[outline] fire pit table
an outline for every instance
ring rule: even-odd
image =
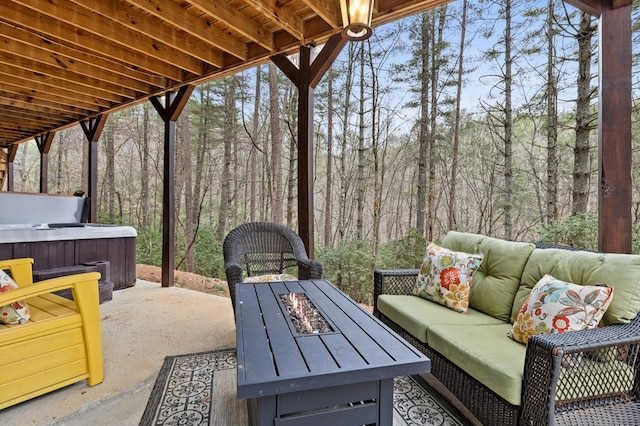
[[[295,281],[249,284],[236,284],[236,310],[238,374],[237,394],[239,399],[248,399],[250,425],[285,425],[324,426],[329,424],[376,425],[392,425],[393,378],[397,376],[429,372],[431,361],[330,283],[324,280]]]

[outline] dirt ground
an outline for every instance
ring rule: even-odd
[[[174,280],[175,287],[181,287],[196,291],[222,296],[229,296],[227,285],[225,281],[220,280],[182,271],[175,271]],[[162,274],[160,267],[142,264],[138,264],[136,268],[136,274],[137,278],[148,281],[160,283]]]
[[[175,286],[220,296],[229,297],[228,287],[225,281],[217,279],[180,271],[175,271]],[[137,264],[136,274],[137,278],[148,281],[161,283],[161,267],[142,264]],[[359,304],[364,308],[370,312],[374,309],[371,305]]]

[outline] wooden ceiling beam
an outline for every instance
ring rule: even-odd
[[[160,54],[154,55],[153,45],[149,47],[147,52],[136,51],[129,46],[141,46],[134,32],[121,32],[121,43],[116,45],[107,38],[97,36],[81,27],[75,26],[51,16],[43,14],[40,11],[23,7],[5,0],[0,3],[0,16],[3,21],[8,22],[47,38],[52,42],[56,42],[76,50],[131,66],[174,81],[181,81],[188,77],[183,70],[178,67],[168,59],[164,60]],[[46,4],[48,9],[53,9],[50,4]],[[92,24],[97,25],[100,21]]]
[[[0,64],[0,78],[7,81],[10,79],[20,83],[24,82],[26,87],[32,88],[36,90],[42,89],[47,93],[56,94],[73,99],[77,98],[81,99],[95,97],[97,105],[102,105],[106,101],[111,105],[122,101],[122,97],[95,87],[89,88],[84,87],[80,93],[78,86],[51,76],[40,74],[35,74],[16,67]]]
[[[63,105],[55,102],[48,102],[41,99],[37,99],[16,95],[9,97],[0,97],[0,106],[7,108],[29,109],[31,113],[36,112],[43,116],[45,114],[50,115],[54,112],[58,117],[71,119],[80,116],[90,114],[95,112],[95,109],[84,109],[76,107]]]
[[[233,29],[260,46],[268,50],[274,50],[274,43],[273,36],[261,26],[257,26],[245,15],[236,9],[230,7],[227,3],[213,2],[210,0],[188,0],[192,5],[207,14],[223,22]],[[245,46],[245,56],[248,56],[248,54]]]
[[[599,17],[602,13],[604,8],[612,10],[632,5],[632,0],[564,0],[564,2],[573,6],[586,13],[595,17]]]
[[[135,99],[137,96],[136,92],[126,87],[120,86],[115,82],[111,82],[99,81],[94,78],[89,79],[86,75],[81,74],[54,66],[34,62],[22,57],[4,52],[0,63],[9,66],[13,66],[35,74],[40,74],[50,76],[66,82],[72,85],[77,86],[77,90],[83,90],[82,88],[89,88],[97,86],[110,93],[118,95],[122,101],[129,99]]]
[[[298,40],[303,41],[305,38],[304,24],[287,5],[280,5],[279,0],[244,0],[254,8],[269,21],[291,35]]]
[[[162,19],[200,41],[194,41],[200,45],[212,45],[244,61],[248,58],[247,47],[243,42],[216,27],[206,20],[196,16],[174,2],[167,0],[125,0],[130,4],[153,15],[162,13]],[[227,12],[228,7],[222,7],[217,3],[210,0],[202,1],[188,0],[200,9],[201,5],[208,9],[213,9],[226,16],[232,15]],[[253,28],[251,24],[245,17],[238,20],[243,27]],[[223,62],[214,63],[206,61],[220,68],[224,66]],[[259,33],[255,29],[252,33]],[[223,57],[218,54],[219,58]]]
[[[21,62],[24,62],[24,57],[30,58],[33,62],[36,69],[40,66],[45,66],[52,70],[60,69],[59,77],[64,78],[65,74],[74,73],[80,77],[72,80],[80,80],[93,86],[100,82],[113,85],[116,87],[121,86],[136,92],[148,92],[150,88],[148,84],[119,75],[63,56],[53,54],[48,51],[30,45],[26,45],[16,41],[5,38],[0,38],[3,43],[4,51],[12,53],[0,58],[0,62],[12,63],[11,56],[21,58]],[[87,76],[91,76],[91,81],[88,81]]]
[[[99,26],[89,27],[88,30],[105,37],[116,43],[123,32],[135,32],[141,35],[139,49],[147,53],[148,46],[159,52],[162,58],[174,57],[169,63],[177,62],[188,66],[188,70],[194,73],[202,73],[202,61],[220,68],[224,65],[221,61],[222,56],[220,51],[216,51],[209,46],[203,43],[201,39],[193,37],[190,32],[185,32],[173,26],[164,24],[173,20],[169,13],[164,23],[153,15],[147,14],[138,8],[124,2],[113,0],[67,0],[76,5],[71,9],[82,16],[90,16],[94,14],[101,14],[115,25],[113,31]],[[225,34],[219,34],[215,36],[221,38],[230,45],[238,41]],[[81,25],[86,28],[86,23],[82,21]],[[185,12],[182,8],[178,7],[180,11]]]
[[[51,7],[51,3],[46,0],[10,0],[14,2],[77,28],[76,32],[80,30],[91,35],[106,39],[111,43],[116,44],[128,49],[132,49],[139,53],[154,56],[169,65],[180,63],[182,68],[192,73],[197,74],[201,73],[203,65],[201,61],[164,43],[165,34],[156,34],[158,39],[147,35],[153,26],[149,19],[143,19],[139,24],[138,33],[128,30],[131,26],[124,26],[118,19],[106,16],[110,25],[105,25],[100,19],[96,19],[96,14],[104,11],[105,6],[103,1],[95,1],[96,13],[68,0],[58,0],[55,7]],[[158,24],[163,29],[167,28]]]
[[[339,0],[301,0],[309,7],[328,24],[333,28],[341,28],[343,25],[341,13],[339,7],[337,10],[334,6],[334,3]]]
[[[143,83],[147,89],[154,87],[165,87],[167,80],[162,77],[151,75],[113,61],[109,61],[101,57],[93,56],[65,46],[58,44],[20,28],[0,22],[0,33],[7,38],[19,43],[39,49],[43,56],[50,56],[57,61],[62,61],[61,66],[67,66],[66,64],[70,62],[89,65],[126,79],[130,79]]]
[[[110,106],[110,103],[102,101],[103,102],[96,102],[89,100],[84,100],[79,97],[73,98],[59,95],[67,95],[67,92],[63,91],[59,91],[59,94],[52,94],[42,90],[35,90],[33,87],[31,82],[29,82],[29,88],[27,88],[23,85],[16,85],[9,83],[4,83],[1,88],[1,92],[4,92],[4,95],[8,97],[15,96],[23,96],[28,98],[37,99],[58,103],[62,105],[73,106],[88,110],[94,110],[97,108]]]
[[[44,116],[36,111],[25,112],[9,108],[4,108],[0,121],[0,125],[5,124],[20,122],[20,123],[32,126],[45,125],[49,126],[50,125],[57,126],[63,124],[65,121]]]

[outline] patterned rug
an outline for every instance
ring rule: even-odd
[[[248,425],[245,401],[238,401],[236,397],[236,356],[235,349],[217,351],[186,355],[166,357],[141,420],[140,426],[212,425],[217,426],[244,426]],[[394,379],[394,413],[393,426],[448,426],[469,424],[460,413],[438,394],[419,376],[404,376]]]

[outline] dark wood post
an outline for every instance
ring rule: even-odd
[[[631,45],[631,5],[614,9],[610,2],[604,1],[599,24],[600,31],[599,111],[598,127],[599,131],[599,219],[598,240],[599,250],[605,252],[631,253],[632,229],[631,213],[632,207],[631,156],[631,94],[632,90],[631,67],[632,50]]]
[[[88,192],[87,197],[89,201],[88,223],[97,223],[97,185],[98,175],[97,171],[98,167],[98,141],[104,128],[108,114],[101,114],[96,117],[80,122],[83,131],[88,141],[88,186],[87,184]]]
[[[12,144],[9,148],[8,158],[7,159],[8,163],[7,167],[7,191],[14,191],[14,163],[17,152],[19,145],[17,144]]]
[[[34,137],[40,153],[40,193],[48,193],[48,155],[53,139],[55,132],[49,132],[45,134]]]
[[[314,89],[341,51],[347,41],[339,33],[329,39],[313,62],[311,60],[311,48],[307,46],[300,46],[299,68],[292,64],[288,58],[282,54],[271,57],[272,62],[295,84],[298,90],[298,220],[299,234],[305,245],[309,257],[314,258],[314,229],[313,178],[313,109]]]
[[[163,105],[159,97],[155,96],[149,99],[165,123],[164,136],[164,160],[163,183],[163,236],[162,269],[162,287],[172,286],[174,282],[175,256],[175,154],[176,132],[176,122],[188,100],[194,86],[188,85],[182,87],[176,92],[166,92],[165,97],[165,104]]]
[[[632,206],[631,155],[631,92],[632,88],[631,67],[632,43],[631,22],[632,0],[563,0],[586,13],[599,18],[599,105],[598,128],[598,156],[599,160],[598,177],[598,247],[601,252],[632,253],[632,225],[631,210]]]

